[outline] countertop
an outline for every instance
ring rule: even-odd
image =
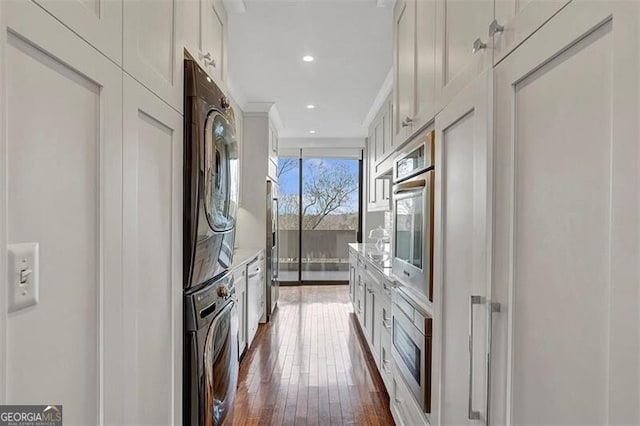
[[[259,253],[264,250],[260,248],[236,248],[234,252],[233,262],[230,269],[233,270],[243,265],[248,263],[258,256]]]
[[[391,262],[391,254],[389,250],[389,244],[385,244],[384,252],[387,253],[387,261],[388,267],[383,266],[382,261],[373,258],[371,254],[379,254],[380,252],[376,247],[374,243],[351,243],[347,245],[365,259],[390,281],[396,281],[392,275]]]

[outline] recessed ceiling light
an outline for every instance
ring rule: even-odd
[[[310,134],[314,134],[317,132],[314,130],[310,130],[309,132]]]
[[[315,107],[315,105],[311,104],[306,105],[306,108],[309,109],[314,109]]]
[[[302,60],[306,62],[310,62],[314,61],[314,57],[309,55],[303,56]]]

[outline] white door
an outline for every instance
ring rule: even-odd
[[[435,64],[436,32],[436,5],[435,1],[419,0],[416,3],[416,107],[414,129],[418,129],[432,120],[435,114],[435,84],[436,68]]]
[[[503,311],[493,316],[494,337],[491,392],[492,424],[638,424],[639,336],[639,209],[638,78],[640,74],[638,64],[638,2],[575,2],[571,3],[495,68],[495,175],[493,300],[503,305]]]
[[[2,402],[9,404],[34,404],[48,402],[64,405],[64,421],[73,424],[122,423],[119,414],[122,377],[119,353],[122,324],[119,302],[121,298],[121,257],[122,125],[121,118],[122,74],[118,67],[32,1],[0,3],[0,83],[0,151],[2,155],[0,179],[0,293],[2,308],[0,315],[0,377]],[[36,305],[7,315],[5,310],[7,243],[39,242],[39,300]]]
[[[476,78],[484,70],[491,66],[492,60],[492,41],[488,35],[488,27],[493,19],[494,5],[494,0],[437,0],[436,82],[435,95],[438,110],[445,107],[455,96],[459,92]]]
[[[182,367],[182,143],[183,128],[181,116],[125,73],[123,108],[124,141],[123,184],[123,232],[124,346],[124,372],[127,382],[124,392],[124,424],[179,424],[182,420],[180,410],[182,395],[181,383]]]
[[[222,9],[221,4],[216,8],[213,0],[200,0],[201,8],[201,21],[200,25],[201,31],[201,51],[203,55],[209,55],[203,61],[204,68],[214,79],[218,84],[222,84],[223,80],[224,54],[223,48],[224,44],[225,31],[224,24],[225,20],[223,14],[217,9]]]
[[[495,21],[488,26],[488,35],[494,38],[494,65],[500,61],[567,4],[571,0],[495,0]]]
[[[414,117],[415,110],[415,16],[416,0],[403,0],[398,2],[395,25],[395,78],[394,82],[395,104],[393,123],[395,144],[401,144],[411,133],[411,121]]]
[[[94,47],[118,64],[122,64],[122,4],[124,0],[34,0],[40,5]]]
[[[486,419],[487,360],[486,356],[488,282],[490,267],[489,233],[490,229],[490,188],[491,107],[492,73],[488,70],[455,98],[436,118],[436,158],[435,277],[435,302],[440,311],[441,327],[435,330],[435,362],[433,387],[436,400],[434,407],[436,423],[446,425],[483,424]]]
[[[184,10],[177,6],[177,0],[134,1],[126,0],[123,3],[123,67],[126,72],[178,111],[182,112],[183,104],[183,49],[181,45],[181,26],[182,20],[179,15]]]

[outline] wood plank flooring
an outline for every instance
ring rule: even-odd
[[[281,287],[279,306],[271,322],[260,327],[255,340],[240,365],[239,386],[233,417],[229,422],[235,425],[394,425],[389,408],[389,399],[372,357],[364,346],[348,297],[348,286],[326,286]]]

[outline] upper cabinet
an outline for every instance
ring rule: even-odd
[[[393,134],[393,147],[397,146],[407,140],[410,136],[432,120],[435,113],[434,83],[435,77],[435,48],[436,34],[435,3],[430,1],[402,0],[397,2],[394,11],[395,41],[394,76],[394,93],[395,107],[392,120]]]
[[[158,0],[152,2],[130,1],[124,1],[123,6],[123,66],[125,71],[158,96],[178,111],[182,111],[183,103],[183,54],[177,47],[181,28],[179,16],[180,8],[177,0]]]
[[[184,34],[184,46],[189,52],[219,85],[224,86],[224,81],[226,77],[226,29],[227,15],[221,2],[216,0],[196,0],[192,1],[181,2],[183,10]]]
[[[453,98],[459,92],[470,83],[484,70],[492,65],[492,41],[488,35],[488,28],[493,19],[494,0],[438,0],[436,9],[437,25],[436,62],[436,96],[439,110],[445,107]]]
[[[65,1],[53,0],[34,0],[38,4],[59,20],[86,41],[119,65],[122,63],[122,2],[110,0],[69,0]]]
[[[493,37],[494,53],[494,64],[496,64],[519,45],[528,37],[539,28],[556,13],[569,3],[569,0],[559,0],[547,1],[531,0],[527,1],[507,0],[495,0],[495,20],[489,24],[488,31],[488,36]]]
[[[391,95],[383,103],[381,109],[370,125],[369,130],[369,135],[367,139],[366,154],[367,206],[367,211],[383,211],[390,210],[390,182],[388,178],[378,179],[376,177],[389,171],[391,167],[390,161],[393,149],[391,129],[391,122],[392,106]]]

